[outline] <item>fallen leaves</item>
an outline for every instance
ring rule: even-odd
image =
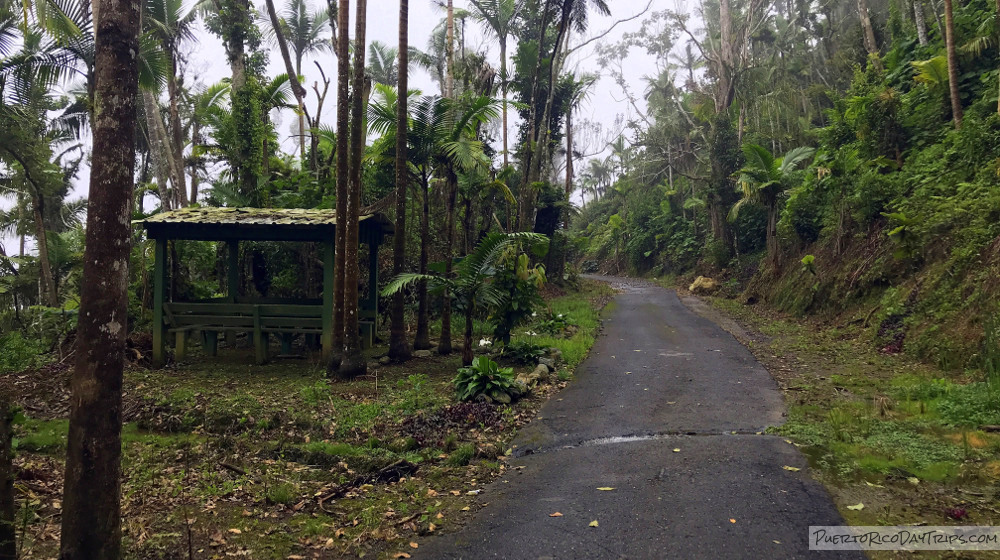
[[[848,506],[847,505],[846,509],[854,511],[860,511],[864,509],[865,507],[863,503],[857,503],[859,504]]]
[[[593,520],[595,521],[590,522],[588,526],[591,527],[598,527],[599,525],[597,520]]]
[[[411,541],[409,544],[410,547],[414,549],[416,549],[419,547],[418,543],[414,542]]]
[[[674,448],[673,451],[674,453],[678,453],[682,450],[679,448]]]
[[[801,471],[801,468],[794,467],[786,465],[782,467],[782,468],[787,471],[796,472]]]
[[[403,552],[399,552],[393,555],[394,560],[395,559],[407,559],[411,558],[411,555],[407,553]]]
[[[596,489],[600,491],[612,491],[616,489],[617,488],[611,487],[600,487]]]
[[[736,523],[736,519],[732,518],[729,519],[730,523],[734,524]]]
[[[557,511],[549,515],[549,517],[562,517],[563,515],[563,514]]]

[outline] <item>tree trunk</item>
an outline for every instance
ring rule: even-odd
[[[507,42],[506,37],[501,37],[500,42],[501,68],[501,86],[503,98],[502,112],[503,140],[503,155],[504,169],[509,166],[508,124],[508,76],[507,53]]]
[[[774,269],[777,270],[780,264],[780,250],[777,226],[779,215],[777,204],[777,199],[767,201],[767,224],[766,239],[767,251],[770,256]]]
[[[946,45],[949,79],[949,84],[954,124],[956,129],[960,129],[962,125],[963,115],[962,101],[960,94],[957,57],[954,34],[953,0],[944,0],[945,16]]]
[[[138,62],[141,3],[136,0],[97,0],[101,16],[95,39],[96,119],[93,123],[93,153],[77,336],[76,364],[71,381],[72,392],[64,486],[60,559],[117,560],[121,557],[120,495],[121,471],[122,379],[126,337],[128,268],[132,231],[130,222],[135,160],[136,97],[138,86]]]
[[[46,306],[53,307],[58,307],[59,303],[56,285],[48,248],[47,235],[43,219],[44,211],[44,198],[36,193],[32,204],[35,229],[35,237],[38,250],[41,273],[41,282],[43,294],[43,300]]]
[[[345,303],[344,322],[344,354],[338,372],[340,378],[351,379],[367,372],[367,363],[362,353],[359,331],[359,254],[360,197],[362,189],[361,166],[365,148],[366,130],[364,115],[366,78],[365,73],[366,27],[367,0],[356,0],[356,23],[354,55],[352,108],[351,123],[351,154],[348,204],[346,216],[344,294]]]
[[[566,116],[566,174],[565,194],[567,203],[570,201],[573,189],[574,166],[573,149],[572,116],[572,103],[567,107]],[[564,218],[564,229],[569,229],[569,220]]]
[[[454,13],[453,0],[447,0],[447,18],[446,71],[446,82],[444,96],[450,98],[455,97],[454,86]]]
[[[298,70],[293,66],[288,46],[276,12],[273,0],[266,0],[266,7],[285,68],[288,75],[291,88],[298,104],[299,136],[300,157],[303,167],[305,164],[305,128],[304,123],[306,91],[300,83]]]
[[[926,47],[929,43],[926,19],[924,9],[923,0],[912,0],[914,13],[914,20],[918,35],[919,44]]]
[[[457,189],[457,177],[452,169],[446,169],[446,176],[446,224],[445,271],[445,278],[451,278],[453,266],[453,253],[456,229],[455,224]],[[444,355],[450,354],[453,350],[452,345],[451,313],[452,295],[446,288],[442,294],[441,331],[437,353]]]
[[[428,287],[426,281],[420,281],[417,286],[418,310],[417,326],[414,343],[414,350],[425,350],[430,348]],[[423,204],[421,216],[421,222],[419,274],[427,274],[429,261],[429,185],[427,176],[422,177]]]
[[[474,357],[473,348],[473,331],[475,307],[470,302],[466,302],[467,306],[465,313],[465,324],[463,340],[462,359],[463,366],[467,367],[471,365]]]
[[[145,117],[148,143],[150,156],[152,160],[157,182],[158,194],[160,201],[161,211],[170,211],[174,206],[167,186],[169,174],[168,166],[164,159],[164,155],[166,148],[163,144],[156,121],[158,108],[151,92],[145,90],[141,91]]]
[[[8,395],[0,395],[0,560],[17,560],[17,555],[15,521],[15,500],[12,439],[14,414]]]
[[[196,148],[201,141],[200,136],[200,126],[196,119],[192,125],[192,160],[193,162],[191,170],[191,188],[190,201],[193,205],[198,202],[199,187],[198,162],[199,157],[194,154]]]
[[[534,155],[536,150],[532,143],[538,143],[541,133],[541,127],[537,122],[537,111],[539,104],[539,77],[542,72],[544,58],[543,53],[546,32],[548,27],[551,3],[555,0],[545,0],[542,9],[542,16],[539,34],[535,70],[532,76],[532,84],[530,92],[528,133],[528,153],[523,166],[526,170],[523,175],[518,195],[517,225],[508,224],[508,230],[531,231],[533,227],[532,219],[534,208],[534,193],[531,186],[537,179],[533,172],[535,168]]]
[[[857,0],[859,14],[863,30],[863,34],[864,44],[872,62],[880,72],[883,67],[880,58],[880,51],[874,34],[874,30],[871,21],[867,4],[867,0]]]
[[[179,198],[180,206],[185,208],[189,203],[185,178],[183,152],[184,145],[183,130],[178,105],[178,95],[176,54],[167,51],[170,62],[170,67],[167,81],[169,101],[170,135],[171,153],[174,164],[177,181],[174,186]]]
[[[408,0],[400,0],[398,43],[398,84],[395,167],[396,194],[395,207],[396,218],[393,242],[393,276],[404,273],[406,253],[406,198],[409,186],[409,172],[407,160],[408,104]],[[396,362],[405,362],[413,356],[405,331],[405,294],[400,291],[393,295],[391,306],[389,357]]]
[[[336,151],[336,247],[334,285],[334,326],[333,349],[328,371],[333,372],[339,369],[344,352],[345,294],[345,285],[346,215],[348,210],[349,172],[349,114],[350,104],[349,87],[350,61],[347,55],[349,48],[349,35],[346,31],[349,27],[349,0],[339,0],[337,28],[343,31],[339,34],[337,47],[338,57],[337,140]]]

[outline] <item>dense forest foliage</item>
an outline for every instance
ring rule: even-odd
[[[987,1],[956,2],[893,0],[869,2],[706,2],[704,34],[687,16],[668,11],[654,13],[639,32],[601,50],[603,70],[619,78],[629,56],[645,51],[660,61],[660,74],[648,77],[646,88],[633,91],[623,79],[618,83],[637,111],[610,155],[591,159],[578,178],[585,205],[573,228],[584,269],[717,277],[728,295],[766,301],[789,313],[834,315],[872,327],[873,342],[890,353],[904,350],[947,369],[988,366],[995,358],[1000,223],[998,77],[997,5]]]

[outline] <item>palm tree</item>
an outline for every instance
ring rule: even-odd
[[[953,0],[944,0],[945,22],[945,36],[947,56],[950,92],[954,124],[956,129],[960,129],[962,125],[963,115],[963,110],[959,84],[958,65],[956,51],[954,22],[953,11]]]
[[[179,200],[183,207],[189,203],[183,169],[184,134],[180,116],[179,105],[180,87],[178,83],[180,48],[184,43],[194,40],[193,27],[196,15],[194,10],[185,9],[184,0],[147,0],[145,26],[161,45],[165,55],[168,67],[166,75],[169,104],[170,148],[174,164],[178,171],[174,187],[177,191]]]
[[[289,75],[298,77],[302,77],[302,63],[305,56],[329,48],[330,44],[325,34],[325,29],[330,23],[329,12],[325,8],[312,13],[305,0],[289,0],[280,15],[276,11],[273,0],[267,0],[266,5],[271,25],[269,34],[279,47]],[[305,143],[307,114],[304,102],[306,92],[297,79],[292,85],[292,89],[298,102],[299,137],[300,155],[304,166],[305,160]]]
[[[94,110],[101,117],[93,123],[93,149],[83,277],[81,282],[76,361],[71,383],[72,393],[64,484],[60,559],[121,558],[121,477],[122,377],[128,310],[128,265],[132,234],[130,222],[135,163],[136,103],[139,73],[140,3],[114,0],[97,0],[94,7],[100,12],[100,31],[95,41]]]
[[[775,266],[779,264],[780,249],[777,233],[778,211],[778,203],[782,194],[786,191],[790,181],[798,166],[813,156],[814,148],[800,147],[792,150],[783,157],[775,158],[767,149],[755,144],[747,144],[742,147],[746,161],[745,167],[738,171],[738,187],[743,197],[731,209],[729,217],[730,221],[735,220],[742,208],[747,205],[763,206],[767,213],[766,241],[768,254]]]
[[[503,149],[504,167],[509,166],[508,131],[508,109],[507,105],[509,81],[507,53],[508,40],[513,31],[513,27],[523,6],[522,0],[471,0],[471,4],[475,11],[474,16],[489,29],[498,41],[500,50],[500,74],[503,105],[502,125],[503,129]]]
[[[336,205],[335,214],[338,227],[336,238],[334,293],[334,329],[332,346],[333,352],[328,369],[329,373],[339,369],[344,347],[345,297],[345,241],[346,235],[340,225],[346,225],[349,172],[349,137],[350,131],[349,110],[350,106],[349,87],[350,68],[348,55],[349,49],[349,39],[347,31],[349,27],[349,0],[339,0],[337,15],[337,28],[342,31],[337,37],[337,60],[338,64],[336,158]]]
[[[399,50],[395,47],[391,47],[377,40],[370,43],[369,61],[366,70],[373,83],[388,85],[397,85],[399,78],[397,60]]]
[[[533,245],[547,242],[547,238],[540,234],[522,232],[509,234],[494,232],[485,237],[477,246],[473,252],[458,263],[455,277],[415,273],[401,274],[397,275],[382,292],[383,296],[399,295],[406,286],[416,283],[431,284],[453,294],[456,299],[463,305],[465,313],[462,360],[465,366],[471,365],[473,358],[473,343],[472,339],[475,314],[482,308],[498,308],[509,295],[498,290],[491,284],[491,279],[495,274],[501,257],[512,247],[522,243]]]
[[[395,169],[396,191],[395,210],[396,214],[395,231],[393,242],[393,272],[397,277],[404,272],[406,252],[406,197],[409,185],[409,171],[407,157],[407,143],[409,123],[408,108],[408,0],[400,0],[398,43],[398,80],[396,105],[395,149]],[[405,301],[403,291],[398,291],[392,298],[389,356],[393,361],[400,362],[407,361],[412,356],[411,347],[406,338],[405,331]]]
[[[431,179],[436,173],[444,177],[446,201],[450,201],[446,229],[446,274],[451,272],[451,251],[454,241],[454,202],[459,170],[480,166],[488,166],[482,143],[474,137],[480,124],[499,117],[499,101],[485,96],[464,100],[454,100],[437,96],[420,98],[414,105],[408,134],[408,160],[413,168],[422,193],[420,273],[426,275],[429,263],[429,193]],[[381,135],[398,127],[397,112],[383,102],[374,101],[369,111],[369,123],[373,132]],[[418,286],[418,320],[414,348],[420,350],[430,348],[427,291],[426,283],[420,282]],[[450,352],[450,301],[445,293],[442,317],[442,343],[445,347],[443,351]]]
[[[366,80],[365,71],[366,24],[367,0],[356,0],[356,21],[353,77],[353,92],[351,112],[351,148],[350,175],[346,221],[337,223],[344,225],[339,233],[345,240],[344,296],[345,300],[344,327],[344,352],[338,371],[340,377],[350,379],[367,372],[367,363],[362,353],[359,332],[358,301],[359,297],[358,286],[359,271],[358,252],[359,240],[360,196],[363,187],[361,169],[365,146],[365,124],[363,111],[366,101],[364,93]]]

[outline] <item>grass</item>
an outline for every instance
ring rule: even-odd
[[[277,360],[266,366],[253,365],[251,348],[222,346],[216,358],[201,356],[196,345],[186,363],[167,370],[128,370],[125,379],[122,503],[127,554],[131,557],[186,557],[189,533],[195,549],[214,557],[241,555],[255,558],[391,556],[417,536],[456,528],[484,503],[469,491],[481,488],[507,469],[501,454],[516,431],[561,384],[542,386],[530,397],[480,418],[447,413],[457,405],[452,381],[461,362],[458,354],[370,368],[369,375],[347,382],[327,378],[319,359]],[[19,468],[50,480],[51,497],[33,503],[28,529],[30,558],[56,556],[58,529],[58,503],[68,425],[64,418],[48,419],[30,418],[17,427]],[[544,343],[561,349],[566,362],[557,375],[565,381],[588,351],[599,326],[599,309],[612,293],[606,286],[587,282],[581,290],[549,299],[553,312],[566,314],[575,328],[558,335],[548,335]],[[413,476],[358,484],[359,477],[376,474],[389,465],[415,465]],[[371,350],[372,359],[386,352],[384,347]],[[320,500],[341,488],[336,498]],[[530,372],[532,364],[519,367],[519,371]]]
[[[848,521],[855,524],[955,523],[945,512],[958,507],[968,511],[971,522],[988,523],[995,513],[991,489],[1000,479],[1000,435],[980,429],[984,426],[1000,424],[1000,399],[979,371],[947,372],[905,356],[881,353],[859,321],[824,322],[790,318],[760,306],[746,306],[732,300],[709,298],[713,307],[737,319],[746,331],[737,334],[772,373],[785,395],[788,408],[787,422],[769,432],[789,438],[809,458]],[[856,512],[845,507],[862,501],[866,509]]]

